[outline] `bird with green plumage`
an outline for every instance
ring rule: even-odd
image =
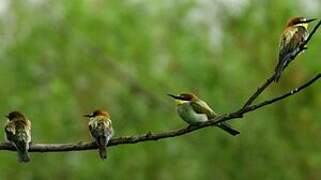
[[[182,93],[178,95],[168,94],[171,97],[175,99],[176,105],[176,109],[179,116],[186,122],[191,125],[197,125],[201,123],[217,117],[217,114],[211,109],[207,103],[196,96],[195,94],[191,93]],[[230,134],[234,136],[240,134],[240,132],[232,128],[231,125],[226,122],[221,122],[223,123],[218,123],[217,126],[218,127]]]
[[[309,23],[317,19],[308,19],[304,17],[292,17],[288,22],[285,29],[282,33],[280,37],[279,48],[278,64],[275,68],[275,73],[274,82],[278,82],[280,78],[282,73],[291,61],[291,54],[304,43],[307,39],[309,35],[309,31],[308,29]]]

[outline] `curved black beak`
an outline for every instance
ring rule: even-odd
[[[317,18],[313,18],[305,20],[305,23],[309,23],[313,21],[317,20]]]
[[[83,115],[83,117],[92,117],[88,114],[84,114],[86,115]]]
[[[5,115],[6,118],[9,118],[9,115]]]
[[[175,99],[180,99],[180,97],[169,93],[167,93],[167,95]]]

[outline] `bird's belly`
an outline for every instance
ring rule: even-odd
[[[204,122],[208,120],[207,116],[204,114],[199,114],[194,111],[190,106],[180,105],[182,106],[177,107],[177,111],[180,117],[186,122],[193,125],[196,124],[201,123],[199,122]]]

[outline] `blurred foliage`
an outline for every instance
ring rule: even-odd
[[[81,115],[98,108],[105,108],[111,113],[116,136],[139,134],[151,131],[160,132],[185,126],[184,122],[177,117],[172,100],[165,96],[167,92],[178,93],[182,91],[192,91],[208,102],[219,114],[236,110],[256,88],[261,83],[273,72],[277,52],[278,38],[288,17],[300,15],[311,17],[321,17],[321,3],[317,0],[287,0],[283,1],[231,0],[165,0],[161,1],[135,0],[120,1],[112,0],[1,0],[0,27],[0,83],[1,115],[17,109],[22,111],[33,121],[33,143],[61,143],[85,141],[90,140],[86,120]],[[105,161],[100,160],[96,151],[49,153],[32,153],[32,162],[28,164],[18,164],[15,153],[3,151],[0,154],[0,179],[129,179],[254,179],[321,179],[321,115],[319,109],[321,105],[320,82],[300,94],[273,105],[249,114],[241,120],[237,120],[232,124],[242,132],[239,137],[232,137],[215,128],[207,128],[185,136],[153,142],[113,147],[109,149],[109,159]],[[320,71],[321,63],[318,59],[320,54],[321,36],[319,31],[309,45],[309,50],[297,58],[285,72],[279,83],[273,85],[262,95],[261,100],[278,95],[300,84]]]

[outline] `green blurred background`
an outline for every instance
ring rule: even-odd
[[[3,118],[11,110],[22,110],[33,122],[33,143],[69,143],[90,140],[86,120],[81,115],[98,108],[107,109],[111,114],[116,136],[140,134],[150,131],[159,132],[184,127],[185,123],[177,117],[174,102],[165,95],[169,92],[174,93],[190,91],[195,93],[205,100],[219,113],[226,113],[238,109],[246,99],[274,70],[279,36],[288,18],[294,16],[321,17],[321,4],[320,0],[176,0],[107,0],[0,0],[0,114]],[[0,151],[0,179],[136,179],[140,180],[213,179],[227,180],[234,179],[321,179],[321,93],[321,83],[317,83],[302,93],[291,97],[283,101],[248,114],[241,120],[236,120],[231,124],[241,131],[241,135],[233,137],[216,128],[207,128],[187,135],[155,142],[115,146],[109,149],[109,159],[105,161],[100,160],[96,151],[48,153],[32,153],[32,162],[28,164],[18,164],[15,152]],[[320,71],[321,30],[311,41],[309,50],[297,58],[284,73],[279,84],[274,84],[262,95],[261,100],[276,96],[303,83]]]

